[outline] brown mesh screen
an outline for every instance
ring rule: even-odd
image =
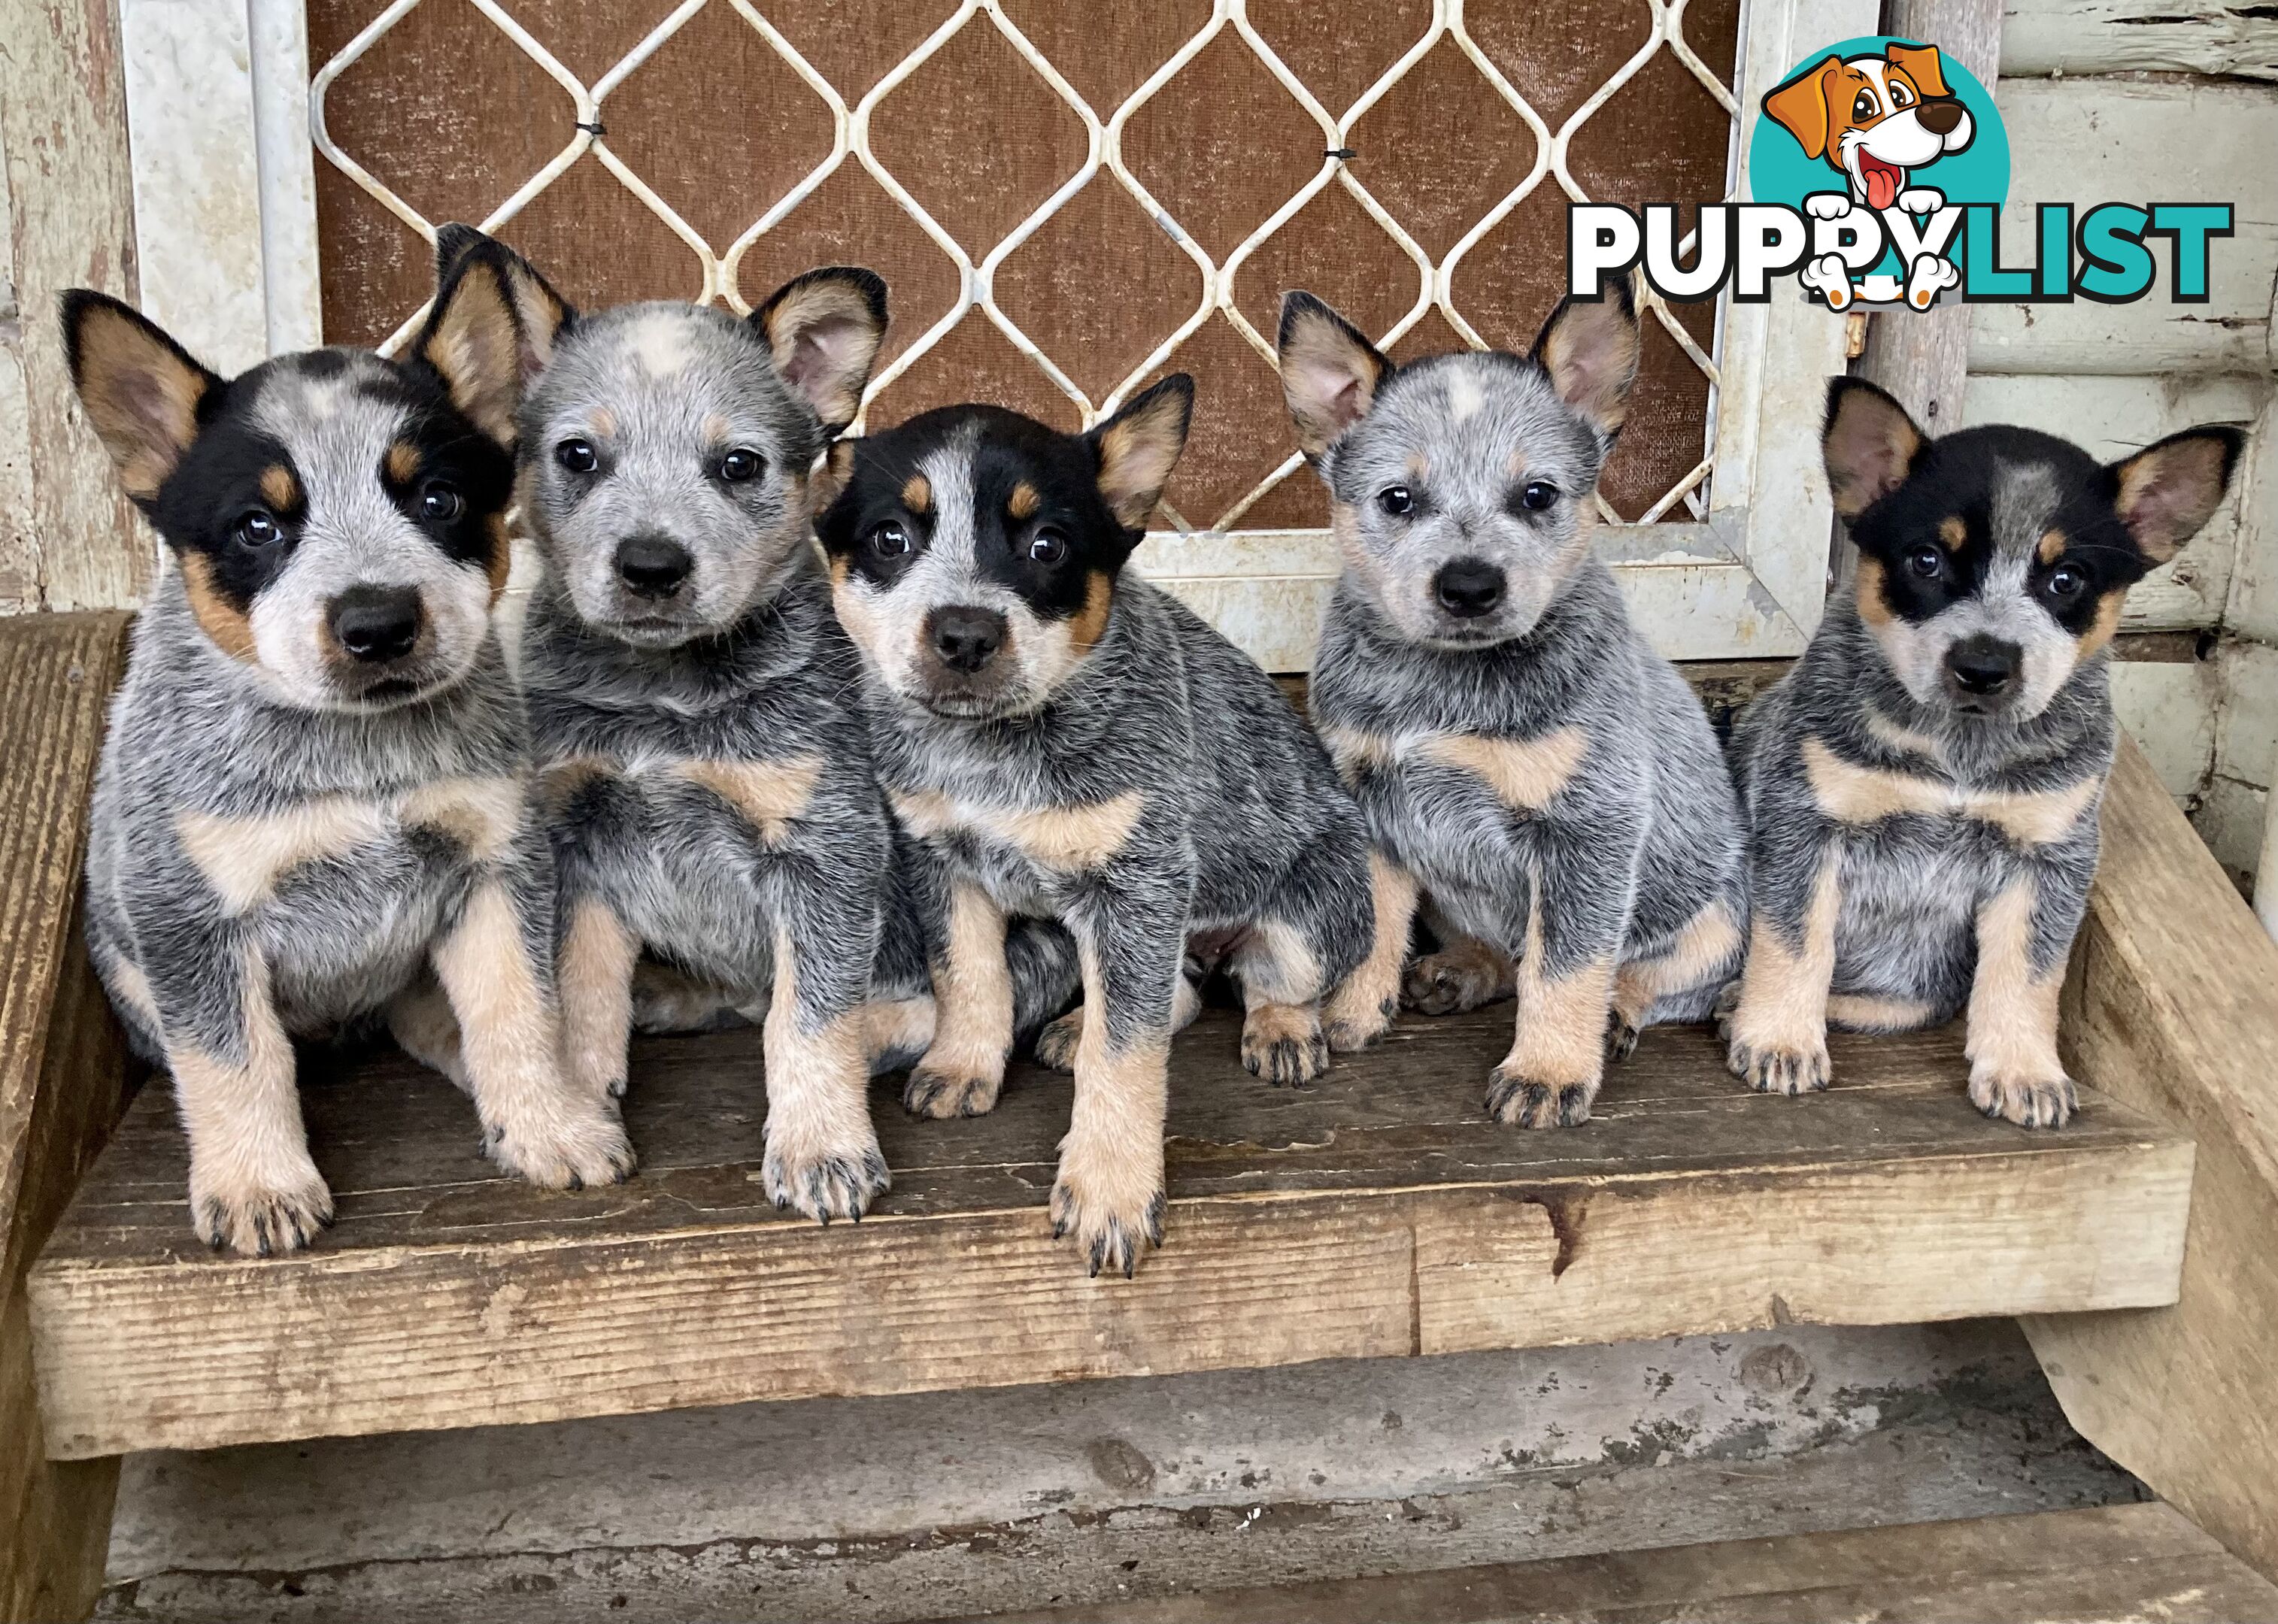
[[[337,75],[323,97],[332,141],[425,221],[485,220],[580,135],[573,95],[470,0],[423,0]],[[600,109],[608,148],[717,259],[833,153],[833,110],[732,0],[709,0],[608,93]],[[1612,78],[1632,75],[1571,136],[1566,168],[1583,195],[1632,204],[1723,197],[1732,125],[1717,100],[1665,42],[1631,71],[1654,30],[1647,0],[1472,0],[1465,23],[1479,50],[1554,133]],[[880,164],[977,264],[1085,165],[1086,123],[983,11],[975,12],[873,108],[868,146]],[[1124,382],[1201,304],[1204,276],[1166,228],[1105,166],[998,268],[995,303],[1095,406]],[[1166,216],[1218,266],[1321,172],[1325,142],[1318,123],[1230,22],[1127,121],[1121,154]],[[1528,178],[1542,141],[1449,35],[1441,37],[1350,127],[1349,171],[1435,263]],[[748,248],[720,295],[745,309],[791,275],[820,263],[867,263],[889,278],[896,317],[883,364],[891,364],[959,304],[956,263],[852,152],[817,189]],[[583,305],[701,294],[707,258],[588,149],[499,230]],[[1330,182],[1250,254],[1233,281],[1235,308],[1269,341],[1281,291],[1304,286],[1380,333],[1407,315],[1421,286],[1416,262],[1342,184]],[[1166,499],[1189,525],[1226,521],[1291,451],[1271,362],[1218,310],[1153,371],[1191,370],[1200,388],[1193,440]],[[419,233],[338,165],[318,164],[318,210],[327,339],[373,345],[394,332],[428,295],[429,251]],[[1105,122],[1213,18],[1209,0],[1102,7],[1093,0],[1001,0],[1000,11]],[[1334,118],[1343,115],[1431,31],[1428,1],[1249,0],[1249,24]],[[1523,347],[1554,301],[1563,277],[1566,191],[1551,172],[1456,264],[1452,306],[1487,343]],[[758,10],[851,109],[957,13],[954,0],[754,0]],[[1643,378],[1604,490],[1617,513],[1639,516],[1703,457],[1709,378],[1658,322],[1649,320]],[[869,411],[881,425],[953,399],[995,400],[1074,428],[1082,409],[978,307],[891,382]],[[503,0],[508,11],[572,78],[593,87],[670,17],[669,0]],[[1731,85],[1739,0],[1691,0],[1681,36],[1709,72]],[[311,60],[330,63],[381,13],[382,0],[310,0]],[[1287,477],[1234,518],[1241,528],[1315,527],[1323,517],[1311,481]],[[1457,347],[1464,339],[1435,307],[1392,347],[1402,358]],[[1701,352],[1713,347],[1714,306],[1676,312]]]

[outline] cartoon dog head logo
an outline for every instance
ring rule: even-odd
[[[1796,138],[1807,155],[1846,176],[1853,202],[1878,211],[1891,207],[1910,187],[1910,173],[1969,146],[1976,128],[1968,111],[1948,88],[1938,49],[1892,42],[1881,53],[1845,57],[1831,55],[1765,95],[1763,111]]]

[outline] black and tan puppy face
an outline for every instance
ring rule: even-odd
[[[2028,719],[2039,714],[2079,666],[2105,647],[2117,629],[2127,589],[2151,569],[2170,560],[2221,505],[2244,438],[2233,428],[2186,430],[2108,467],[2065,440],[2020,427],[1988,426],[1929,441],[1888,394],[1860,380],[1836,378],[1831,388],[1823,446],[1836,505],[1860,548],[1858,610],[1914,699],[1959,716]]]
[[[491,380],[478,357],[466,361],[455,381],[422,357],[400,364],[365,352],[331,349],[279,357],[229,381],[212,374],[133,309],[96,293],[67,294],[62,313],[73,376],[90,421],[111,454],[122,483],[173,552],[196,621],[218,651],[251,670],[275,701],[310,710],[385,709],[428,696],[463,676],[481,648],[508,560],[501,518],[511,495],[511,459],[506,446],[480,430],[470,411]]]
[[[885,284],[868,270],[833,268],[810,272],[783,287],[745,321],[717,309],[661,302],[626,306],[570,322],[523,412],[522,506],[555,579],[585,622],[637,647],[668,648],[723,631],[776,594],[796,561],[809,554],[810,468],[829,440],[853,417],[887,324]]]
[[[982,406],[947,407],[834,451],[834,476],[844,486],[818,526],[830,560],[837,614],[883,687],[937,715],[976,721],[1036,711],[1105,635],[1117,576],[1136,544],[1184,444],[1192,401],[1192,380],[1181,374],[1161,381],[1088,435],[1067,435],[1013,412]]]
[[[1621,424],[1640,357],[1637,313],[1630,287],[1620,283],[1598,302],[1563,301],[1553,313],[1530,355],[1458,353],[1396,368],[1342,317],[1309,294],[1287,296],[1277,343],[1286,399],[1302,447],[1331,489],[1333,525],[1349,580],[1405,638],[1435,648],[1479,648],[1509,641],[1529,632],[1588,553],[1598,474]]]

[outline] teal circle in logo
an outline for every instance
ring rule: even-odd
[[[1909,54],[1923,49],[1900,36],[1871,34],[1837,42],[1799,62],[1757,108],[1749,150],[1748,185],[1753,201],[1802,208],[1808,194],[1853,192],[1853,172],[1830,161],[1828,154],[1839,152],[1852,115],[1844,97],[1817,98],[1808,90],[1783,97],[1834,58],[1845,64],[1867,57],[1883,63],[1885,80],[1912,60],[1911,83],[1925,72],[1921,57],[1888,57],[1893,43]],[[2006,203],[2012,159],[2008,140],[1991,95],[1965,65],[1940,51],[1934,65],[1947,92],[1968,114],[1973,127],[1967,145],[1906,168],[1906,187],[1935,188],[1949,204]],[[1824,147],[1820,156],[1812,156],[1800,135],[1766,108],[1776,102]],[[1871,127],[1860,130],[1870,150],[1876,143]],[[1930,86],[1919,87],[1934,98]]]

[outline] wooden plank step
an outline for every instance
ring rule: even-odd
[[[895,1186],[868,1220],[825,1229],[772,1209],[759,1186],[761,1045],[752,1029],[641,1042],[627,1115],[643,1170],[619,1188],[552,1194],[498,1177],[476,1155],[472,1110],[447,1083],[394,1055],[304,1058],[308,1122],[340,1221],[308,1253],[256,1261],[205,1253],[186,1220],[184,1145],[163,1089],[145,1090],[64,1218],[29,1281],[46,1443],[55,1457],[553,1419],[769,1399],[901,1391],[1716,1331],[1786,1322],[1886,1323],[2167,1303],[2175,1294],[2193,1154],[2188,1139],[2091,1095],[2075,1126],[2051,1134],[1985,1121],[1966,1104],[1958,1033],[1835,1041],[1837,1088],[1803,1102],[1753,1095],[1733,1083],[1705,1028],[1653,1032],[1580,1129],[1529,1133],[1483,1119],[1483,1079],[1508,1045],[1509,1005],[1456,1018],[1410,1018],[1378,1049],[1342,1059],[1316,1090],[1274,1091],[1239,1070],[1235,1015],[1212,1010],[1178,1042],[1173,1069],[1167,1242],[1131,1279],[1089,1279],[1043,1216],[1071,1093],[1066,1079],[1019,1067],[992,1116],[939,1125],[907,1119],[882,1084],[874,1102]]]
[[[1360,1579],[1301,1582],[991,1618],[989,1624],[1273,1624],[1300,1619],[1317,1624],[1812,1624],[1829,1620],[1873,1620],[1881,1624],[2037,1624],[2046,1620],[2092,1624],[2157,1620],[2165,1624],[2246,1624],[2278,1620],[2278,1590],[2167,1504],[2150,1503],[1766,1538]]]

